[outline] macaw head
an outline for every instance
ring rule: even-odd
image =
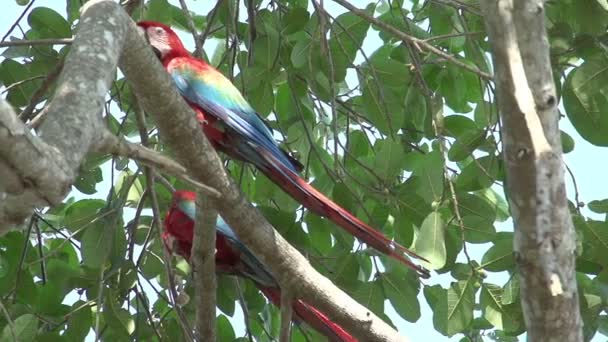
[[[168,26],[161,23],[150,21],[141,21],[137,23],[139,28],[155,51],[155,52],[160,59],[164,59],[169,53],[173,52],[188,53],[176,33]]]

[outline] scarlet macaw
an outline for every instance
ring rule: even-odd
[[[264,295],[275,305],[280,306],[281,298],[281,293],[276,281],[267,269],[238,238],[222,218],[218,216],[216,226],[216,251],[215,258],[217,271],[222,273],[240,276],[251,279]],[[165,244],[170,250],[175,249],[177,253],[189,261],[193,238],[193,230],[195,215],[195,193],[187,191],[176,191],[173,196],[172,206],[168,212],[164,221],[164,230],[163,237]],[[298,299],[293,302],[293,311],[297,319],[305,322],[332,341],[341,342],[353,342],[358,341],[338,325],[330,320],[327,316],[302,300]]]
[[[426,261],[426,260],[397,243],[391,240],[344,209],[310,185],[297,174],[303,166],[279,147],[270,130],[234,85],[221,73],[205,62],[190,55],[174,31],[164,24],[148,21],[137,23],[145,32],[146,38],[159,56],[163,65],[172,77],[180,93],[195,111],[205,133],[214,146],[234,158],[252,163],[269,178],[302,205],[317,214],[328,218],[351,234],[375,249],[390,256],[415,270],[421,277],[429,278],[428,270],[411,262],[404,254]]]

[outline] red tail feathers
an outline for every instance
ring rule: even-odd
[[[357,238],[373,248],[399,261],[414,270],[423,278],[429,278],[430,274],[428,270],[421,266],[415,264],[403,255],[405,254],[424,261],[428,261],[427,260],[388,238],[378,231],[368,225],[337,204],[317,190],[298,175],[274,159],[272,155],[260,151],[272,165],[271,167],[262,167],[260,168],[273,182],[277,184],[286,192],[305,207],[317,214],[328,218]]]
[[[353,337],[340,326],[332,321],[325,315],[310,305],[299,299],[293,302],[293,309],[296,317],[305,322],[317,331],[323,334],[332,342],[356,342],[357,340]],[[279,307],[281,302],[281,296],[279,288],[271,288],[258,286],[259,288],[272,303]]]

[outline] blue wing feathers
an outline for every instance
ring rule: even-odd
[[[206,83],[204,79],[200,77],[196,77],[195,70],[187,70],[187,65],[183,64],[180,68],[172,68],[171,74],[180,92],[188,101],[197,105],[206,113],[214,116],[223,122],[234,131],[240,135],[249,143],[262,147],[271,153],[286,166],[296,172],[296,167],[280,148],[272,135],[272,133],[249,104],[240,97],[236,98],[228,96],[212,84]],[[234,91],[239,92],[235,87]]]

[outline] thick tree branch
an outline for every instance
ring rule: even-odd
[[[481,2],[493,52],[494,64],[496,69],[495,78],[502,123],[502,132],[510,208],[516,228],[514,245],[521,282],[521,299],[528,332],[528,339],[532,341],[583,341],[582,328],[575,275],[575,234],[567,203],[558,121],[557,98],[555,92],[549,56],[549,46],[545,30],[543,0],[500,0]]]
[[[91,18],[99,15],[99,7],[86,11],[81,18],[77,36],[67,57],[54,97],[48,106],[48,119],[40,126],[39,137],[32,135],[5,102],[0,105],[0,185],[0,233],[5,231],[12,225],[22,223],[31,213],[34,208],[59,204],[70,190],[81,162],[89,151],[93,150],[102,141],[104,129],[100,114],[104,99],[114,76],[118,59],[122,46],[125,27],[109,21],[93,22]]]
[[[235,231],[239,237],[265,264],[269,265],[282,287],[290,289],[295,297],[302,297],[317,307],[360,339],[367,341],[406,341],[398,333],[370,311],[355,301],[312,268],[306,259],[282,238],[268,223],[264,218],[248,201],[227,175],[217,154],[203,135],[192,111],[177,92],[170,77],[164,70],[144,40],[137,33],[137,28],[125,14],[115,15],[115,10],[103,18],[109,18],[127,27],[125,47],[121,60],[121,68],[146,111],[152,115],[168,145],[175,151],[178,161],[188,169],[192,175],[217,189],[222,189],[223,196],[216,201],[219,212]],[[119,6],[108,0],[94,2],[91,7],[102,7]]]
[[[193,266],[195,285],[196,321],[197,341],[216,341],[216,292],[217,286],[215,268],[215,253],[217,212],[212,201],[207,198],[203,197],[201,191],[197,195],[197,214],[194,232],[193,245],[191,253],[191,262]]]

